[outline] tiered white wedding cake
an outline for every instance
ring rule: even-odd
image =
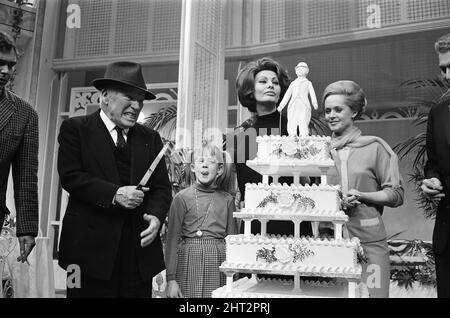
[[[342,226],[349,218],[340,208],[340,187],[327,185],[327,174],[335,173],[334,163],[330,156],[330,137],[263,136],[257,137],[258,149],[257,157],[246,164],[263,175],[263,182],[259,184],[246,184],[245,208],[234,213],[234,217],[242,219],[245,224],[244,234],[226,236],[226,260],[219,269],[227,275],[227,284],[213,292],[212,297],[357,297],[357,287],[361,274],[361,266],[358,261],[360,257],[361,247],[358,238],[342,239]],[[266,235],[267,222],[271,220],[288,220],[294,223],[295,232],[293,236]],[[334,226],[334,238],[319,238],[317,223],[321,221],[333,222]],[[312,221],[314,237],[300,237],[300,225],[301,221]],[[300,185],[300,176],[321,176],[321,185]],[[256,235],[251,234],[251,223],[255,219],[261,223],[261,233]],[[282,176],[294,176],[294,185],[279,184],[277,179]],[[257,278],[256,274],[284,275],[285,279],[269,279]],[[234,281],[234,273],[252,273],[251,279],[247,277]],[[273,177],[273,183],[269,185],[269,176]]]

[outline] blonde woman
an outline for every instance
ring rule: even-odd
[[[343,204],[349,219],[346,227],[350,237],[359,237],[367,260],[363,265],[362,282],[366,283],[371,297],[382,298],[389,297],[390,270],[389,255],[385,227],[381,216],[384,206],[397,207],[403,204],[404,190],[401,184],[398,165],[397,156],[383,139],[373,136],[362,136],[361,131],[355,126],[354,121],[359,118],[366,104],[366,98],[364,92],[358,84],[352,81],[338,81],[327,86],[323,94],[323,100],[325,111],[325,118],[332,132],[332,154],[336,164],[344,197]]]

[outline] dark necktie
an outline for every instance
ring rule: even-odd
[[[126,146],[126,142],[124,137],[123,134],[123,129],[117,126],[114,128],[117,132],[117,145],[116,143],[117,148],[122,149]]]

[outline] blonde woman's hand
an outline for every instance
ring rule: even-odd
[[[361,204],[362,203],[358,200],[361,198],[362,194],[362,193],[355,189],[352,189],[348,191],[347,195],[343,197],[342,202],[342,209],[345,210],[352,208],[353,208],[359,204]]]

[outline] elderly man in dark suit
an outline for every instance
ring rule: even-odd
[[[435,258],[438,298],[450,298],[450,90],[441,99],[439,103],[432,108],[429,114],[427,126],[426,145],[428,160],[425,167],[425,178],[421,186],[424,193],[434,199],[439,201],[435,222],[433,237],[433,249],[435,254]],[[441,74],[444,81],[450,81],[450,33],[438,39],[435,45],[435,49],[438,55]]]
[[[17,222],[16,234],[19,240],[20,254],[18,261],[25,262],[29,254],[35,245],[35,238],[38,233],[38,220],[39,216],[38,209],[37,179],[38,161],[38,117],[36,112],[30,104],[8,90],[4,87],[9,81],[17,60],[17,51],[14,41],[11,36],[4,32],[0,32],[0,230],[3,225],[5,217],[9,212],[6,206],[6,191],[11,165],[14,185],[14,193]]]
[[[161,139],[157,132],[136,123],[144,101],[154,99],[154,95],[146,89],[140,64],[129,62],[114,62],[107,66],[105,77],[94,81],[94,85],[101,93],[99,111],[91,115],[67,119],[62,123],[59,134],[58,169],[62,186],[70,195],[63,223],[59,251],[59,265],[65,269],[70,265],[77,265],[81,274],[81,285],[75,284],[68,286],[67,297],[150,297],[152,277],[164,269],[164,260],[159,231],[169,209],[171,200],[171,188],[164,160],[160,161],[147,183],[141,188],[135,187],[163,147]],[[68,281],[73,278],[68,270]]]

